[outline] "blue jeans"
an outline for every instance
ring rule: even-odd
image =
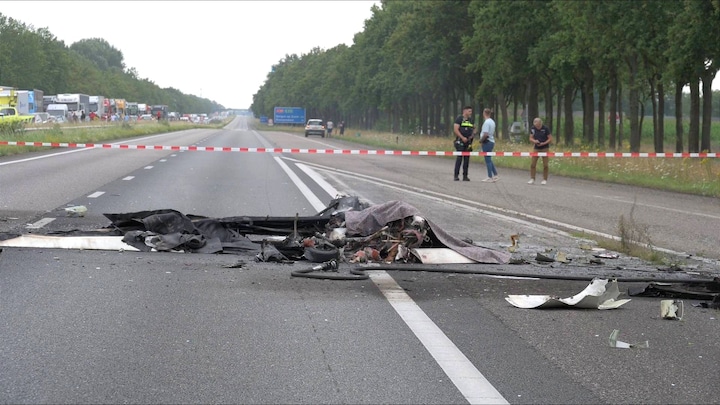
[[[491,156],[484,156],[485,161],[489,179],[498,175],[498,174],[493,162]],[[494,147],[494,142],[481,143],[483,152],[492,152]]]

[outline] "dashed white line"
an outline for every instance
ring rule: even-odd
[[[153,168],[155,166],[148,166],[144,167],[144,169],[148,170]]]
[[[87,196],[87,198],[97,198],[101,196],[106,193],[103,191],[97,191]]]
[[[121,180],[123,180],[128,181],[134,179],[134,176],[126,176],[126,177]]]
[[[45,217],[47,218],[42,218],[42,219],[26,226],[26,229],[38,229],[54,221],[57,218]]]

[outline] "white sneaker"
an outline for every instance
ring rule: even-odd
[[[494,182],[494,179],[492,178],[485,178],[487,179],[483,179],[482,182]]]
[[[535,180],[534,179],[530,179],[528,182],[528,184],[534,184],[535,182]]]
[[[494,176],[493,178],[493,182],[496,182],[500,180],[501,179],[497,176]]]
[[[547,183],[547,181],[546,180],[542,180],[541,183],[541,185],[546,185]]]

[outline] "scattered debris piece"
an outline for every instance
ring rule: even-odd
[[[462,255],[448,248],[414,248],[409,251],[419,259],[422,264],[452,264],[477,263],[477,262]]]
[[[645,340],[647,341],[632,344],[624,342],[617,340],[620,331],[616,329],[612,331],[609,337],[609,341],[610,347],[617,348],[649,348],[649,341]]]
[[[683,271],[682,267],[676,264],[673,264],[667,267],[659,268],[658,269],[659,271],[668,272],[678,272]]]
[[[618,259],[619,257],[619,255],[615,253],[606,252],[604,253],[600,253],[592,255],[597,258],[612,259]]]
[[[663,319],[678,320],[682,320],[683,315],[684,311],[684,306],[683,301],[679,300],[661,300],[660,304],[661,312],[661,316]]]
[[[558,262],[564,263],[568,263],[571,261],[564,252],[558,251],[555,256],[555,260]]]
[[[510,236],[511,242],[511,246],[507,248],[509,252],[513,253],[517,251],[519,243],[519,235],[515,234],[514,234]]]
[[[695,307],[705,308],[714,309],[720,309],[720,296],[716,296],[710,303],[705,302],[694,304],[692,305]],[[710,318],[713,319],[715,318]]]
[[[556,260],[551,257],[537,252],[535,260],[538,262],[549,263],[556,262],[554,261]]]
[[[73,206],[64,208],[65,212],[66,212],[68,217],[84,217],[87,211],[87,207],[83,205],[78,205],[80,206]]]
[[[571,307],[583,309],[615,309],[630,301],[630,299],[626,299],[616,300],[620,294],[616,280],[599,279],[595,278],[591,282],[584,290],[574,296],[566,298],[559,298],[555,296],[547,295],[510,295],[505,298],[511,305],[520,308],[529,309],[533,308],[538,309],[548,308]]]
[[[667,298],[702,300],[712,300],[716,299],[720,300],[720,278],[709,279],[705,282],[681,283],[674,283],[652,282],[644,287],[632,287],[628,288],[628,295],[633,296],[658,297]]]

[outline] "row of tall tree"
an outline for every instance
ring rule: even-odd
[[[37,29],[0,13],[0,85],[13,87],[24,90],[37,89],[42,90],[46,95],[68,93],[75,94],[102,95],[107,98],[117,98],[140,103],[168,105],[172,111],[187,113],[210,113],[223,110],[223,106],[211,100],[183,93],[175,88],[161,88],[150,79],[140,78],[135,68],[126,68],[122,52],[111,45],[106,40],[98,38],[84,39],[67,46],[59,40],[46,28]]]
[[[666,102],[672,99],[676,121],[674,148],[678,151],[709,150],[712,109],[712,83],[720,65],[720,0],[619,0],[615,1],[575,0],[415,0],[383,0],[380,6],[374,6],[362,32],[355,34],[353,46],[342,45],[326,50],[316,48],[304,55],[287,55],[275,65],[254,97],[252,109],[256,115],[271,115],[275,106],[305,107],[309,115],[335,120],[343,119],[350,125],[395,131],[449,134],[453,120],[464,104],[495,109],[500,128],[508,128],[511,121],[518,121],[518,110],[526,111],[525,117],[541,116],[566,145],[580,143],[616,149],[621,146],[623,132],[629,139],[630,151],[640,151],[644,106],[651,105],[655,152],[664,152]],[[690,112],[683,121],[683,89],[689,89]],[[619,113],[630,126],[621,132],[613,118]],[[572,111],[578,97],[581,101],[581,111]],[[582,131],[576,131],[575,119],[582,119]],[[685,135],[683,122],[689,122]]]

